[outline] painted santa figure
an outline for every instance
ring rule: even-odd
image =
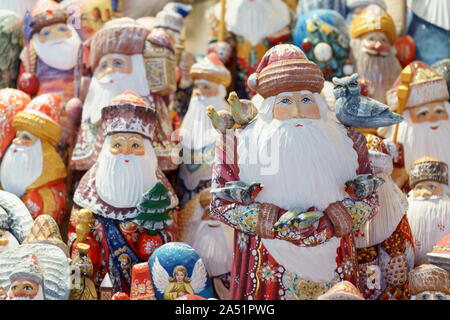
[[[44,286],[43,273],[38,263],[37,259],[33,254],[25,260],[18,264],[16,269],[10,274],[9,278],[11,282],[10,288],[8,292],[8,300],[45,300],[43,286]]]
[[[307,59],[302,51],[296,46],[285,44],[274,47],[266,53],[256,71],[249,80],[249,86],[264,98],[256,120],[245,126],[229,132],[217,140],[216,157],[213,169],[211,215],[235,229],[234,257],[231,278],[230,299],[315,299],[330,289],[333,284],[345,279],[359,286],[359,273],[357,269],[356,248],[350,232],[361,227],[376,211],[377,201],[376,194],[372,193],[365,199],[354,200],[342,188],[345,182],[354,179],[358,174],[372,173],[364,136],[353,129],[344,127],[327,117],[328,109],[320,95],[324,81],[323,75],[318,66]],[[257,195],[249,189],[254,182],[262,184],[262,190]],[[222,194],[234,186],[237,192],[231,192],[231,199]],[[253,201],[244,198],[246,192],[251,192]]]
[[[391,87],[397,78],[401,71],[401,66],[397,58],[394,46],[397,36],[395,24],[391,16],[380,7],[375,5],[367,7],[357,16],[352,21],[350,25],[350,42],[351,52],[359,79],[367,81],[368,87],[368,95],[383,103],[386,101],[386,93]]]
[[[357,248],[358,260],[362,281],[361,291],[365,298],[371,300],[378,299],[382,300],[405,299],[408,272],[414,267],[414,245],[411,231],[406,214],[408,207],[407,196],[399,189],[390,176],[393,168],[393,162],[389,147],[378,137],[369,133],[366,137],[369,154],[369,159],[372,165],[375,177],[381,178],[386,182],[377,190],[379,202],[378,213],[363,226],[354,232],[354,236]]]
[[[80,215],[84,213],[83,208],[92,212],[94,220],[86,226],[90,238],[99,244],[102,250],[93,252],[101,257],[88,254],[96,270],[100,270],[94,284],[98,287],[107,273],[112,283],[115,292],[121,291],[129,294],[131,283],[131,273],[133,265],[146,260],[158,245],[173,240],[175,236],[173,229],[160,227],[149,231],[157,231],[150,235],[147,226],[137,221],[143,215],[142,204],[146,200],[161,209],[173,209],[179,202],[172,187],[158,166],[157,159],[151,143],[156,124],[155,110],[147,105],[135,92],[127,91],[115,98],[102,112],[101,129],[105,137],[100,147],[99,156],[94,164],[81,179],[74,194],[74,205],[69,232],[69,241],[73,246],[75,238],[81,231],[79,226],[85,222]],[[157,194],[155,189],[164,191]],[[160,194],[166,195],[165,199]]]
[[[58,146],[60,154],[66,157],[68,148],[75,133],[76,128],[67,118],[64,110],[67,103],[75,94],[75,67],[77,63],[78,53],[82,43],[78,34],[72,24],[68,23],[69,16],[57,2],[52,0],[39,0],[31,12],[26,14],[23,21],[26,44],[20,56],[21,62],[20,73],[18,81],[18,88],[33,96],[49,93],[58,94],[61,99],[61,106],[62,114],[61,121],[63,130],[61,140]]]
[[[15,133],[15,137],[2,158],[0,170],[0,179],[3,190],[10,192],[21,198],[35,220],[38,215],[44,214],[52,216],[59,224],[65,213],[67,192],[64,180],[67,174],[66,168],[55,147],[61,137],[60,116],[60,108],[61,100],[57,94],[43,94],[33,99],[24,110],[15,115],[12,124],[12,128]]]
[[[414,162],[409,173],[411,190],[408,196],[409,207],[407,215],[411,228],[414,240],[415,256],[415,265],[418,266],[428,262],[427,254],[433,250],[433,246],[442,238],[449,233],[450,223],[450,201],[448,185],[448,164],[436,158],[430,157],[422,157]]]
[[[414,61],[404,68],[400,75],[387,94],[387,102],[391,109],[403,115],[405,120],[398,125],[397,136],[395,126],[378,129],[378,133],[390,141],[396,141],[403,149],[395,161],[395,167],[393,173],[393,177],[397,184],[406,191],[410,191],[407,183],[408,173],[414,161],[424,156],[436,157],[446,163],[450,163],[450,149],[445,147],[450,135],[449,106],[449,93],[445,79],[429,66],[419,61]],[[406,98],[401,98],[406,95]]]
[[[290,35],[291,12],[289,6],[282,0],[263,0],[259,1],[237,0],[227,0],[224,7],[218,2],[210,16],[212,28],[209,50],[216,52],[227,66],[235,80],[230,89],[236,91],[239,97],[245,99],[253,98],[255,91],[248,87],[247,80],[250,75],[254,73],[261,59],[270,48],[289,39]],[[224,19],[222,20],[222,10],[224,10]]]
[[[212,125],[211,121],[207,115],[206,110],[208,106],[213,105],[217,111],[222,110],[228,110],[229,106],[225,100],[226,90],[231,81],[231,75],[215,53],[209,53],[205,59],[193,65],[190,72],[195,86],[188,110],[181,126],[180,132],[181,144],[183,148],[183,162],[179,168],[179,179],[183,182],[179,184],[179,191],[180,203],[184,204],[197,193],[210,186],[212,170],[212,163],[214,159],[215,143],[219,135]]]
[[[90,64],[93,74],[87,94],[82,108],[81,123],[71,161],[74,170],[86,171],[92,166],[96,159],[94,152],[96,139],[102,108],[106,106],[117,96],[127,90],[131,90],[142,96],[149,96],[149,91],[145,74],[145,68],[142,56],[145,39],[149,31],[131,19],[126,18],[108,22],[95,34],[91,40]],[[122,41],[107,41],[111,39],[118,40],[119,34]]]
[[[176,168],[170,158],[173,145],[170,141],[172,126],[170,116],[165,103],[158,91],[167,77],[175,77],[175,66],[167,68],[165,63],[167,59],[165,52],[170,51],[173,57],[174,48],[169,36],[162,30],[155,30],[153,34],[143,25],[130,18],[119,18],[108,22],[93,36],[90,46],[90,65],[94,73],[82,108],[81,123],[72,157],[72,165],[75,170],[86,171],[94,164],[97,156],[95,143],[97,136],[103,134],[98,132],[102,109],[106,106],[117,96],[127,90],[135,92],[157,111],[157,119],[155,133],[155,137],[152,141],[164,170]],[[161,70],[156,71],[159,65]],[[147,62],[147,56],[151,62]]]

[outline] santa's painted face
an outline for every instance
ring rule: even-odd
[[[412,123],[421,123],[428,122],[433,123],[442,120],[448,120],[449,118],[447,111],[444,105],[445,101],[441,101],[439,102],[434,102],[421,105],[410,109],[410,118]],[[438,126],[430,126],[431,129],[434,130],[438,129]]]
[[[421,197],[428,198],[432,196],[442,196],[443,194],[443,189],[440,183],[433,181],[422,181],[424,182],[420,182],[414,187],[413,196],[416,197]]]
[[[120,154],[126,154],[124,155],[134,154],[139,156],[145,154],[145,150],[144,143],[142,136],[138,134],[133,134],[120,133],[112,135],[110,143],[110,150],[111,154],[115,155]]]
[[[81,40],[78,34],[75,30],[73,26],[62,23],[58,23],[44,27],[40,30],[39,34],[34,34],[32,38],[32,42],[37,55],[44,63],[54,68],[61,70],[70,70],[76,65],[78,56],[78,51],[81,45]]]
[[[439,291],[425,291],[413,296],[412,296],[411,300],[448,300],[449,298],[447,295]]]
[[[371,32],[366,34],[361,37],[362,41],[362,51],[370,55],[377,56],[385,56],[389,55],[391,48],[389,41],[386,35],[382,32]]]
[[[61,40],[61,44],[65,39],[70,39],[72,36],[72,30],[69,29],[66,24],[55,24],[42,28],[39,34],[39,40],[41,43],[45,43],[52,40]]]
[[[29,278],[24,277],[20,277],[13,280],[9,292],[9,300],[22,299],[26,299],[33,300],[37,295],[39,291],[39,284],[35,281]]]
[[[131,57],[127,55],[112,54],[108,54],[103,56],[100,61],[98,67],[97,78],[100,82],[105,83],[109,82],[112,83],[122,78],[126,75],[131,74],[133,69],[132,64]],[[106,80],[105,76],[112,74],[116,74],[116,77],[108,77]]]
[[[281,93],[276,96],[273,111],[273,118],[280,120],[286,120],[296,118],[320,119],[320,113],[318,105],[313,94],[309,93],[293,92],[289,93],[285,93]]]
[[[16,135],[12,142],[16,145],[27,146],[31,146],[35,144],[38,138],[31,134],[26,131],[25,131],[20,130],[16,132]]]
[[[218,96],[220,91],[219,88],[219,84],[214,83],[206,80],[199,79],[194,82],[194,89],[192,94],[194,97],[196,96],[213,97]]]

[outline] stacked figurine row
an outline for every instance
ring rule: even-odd
[[[411,1],[374,1],[208,0],[210,10],[200,1],[25,0],[0,4],[0,169],[0,300],[405,300],[450,300],[450,193],[448,177],[450,150],[445,143],[450,136],[449,71],[450,53],[447,44],[449,8],[447,2]],[[198,17],[203,16],[209,39],[188,31]],[[203,53],[190,52],[186,44],[190,37],[205,42]]]

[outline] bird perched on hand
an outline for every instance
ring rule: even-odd
[[[211,190],[210,193],[215,196],[221,199],[244,205],[251,204],[259,193],[264,187],[261,183],[254,182],[250,184],[246,184],[245,182],[237,181],[230,181],[232,182],[227,182],[223,188],[216,188]]]
[[[338,78],[334,77],[332,80],[335,86],[333,91],[336,98],[335,109],[337,119],[346,126],[357,128],[374,128],[390,126],[403,121],[403,117],[396,113],[390,111],[388,106],[374,99],[360,95],[360,85],[358,82],[358,75],[356,73],[348,77]]]
[[[230,93],[228,98],[228,102],[231,108],[231,112],[234,122],[241,126],[247,125],[249,123],[255,118],[258,113],[257,109],[254,104],[250,100],[244,99],[239,99],[235,91]]]
[[[290,227],[294,227],[300,229],[305,229],[317,222],[324,215],[323,212],[317,210],[313,211],[304,212],[299,209],[295,209],[287,212],[280,217],[278,221],[274,224],[273,229],[275,231],[282,231],[287,229]]]
[[[381,186],[385,181],[384,179],[378,177],[374,177],[370,174],[362,174],[357,176],[353,179],[346,182],[343,188],[350,197],[355,200],[361,200],[367,198],[375,192],[376,192],[377,188]]]
[[[232,129],[235,124],[234,120],[230,112],[226,110],[221,110],[217,112],[213,106],[208,106],[206,110],[206,112],[208,116],[211,120],[213,127],[222,134],[226,134],[226,130]]]

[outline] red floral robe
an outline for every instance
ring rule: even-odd
[[[316,299],[318,295],[323,294],[331,287],[332,283],[314,282],[301,278],[287,270],[272,257],[255,231],[248,228],[252,223],[252,211],[257,210],[255,206],[242,206],[213,196],[210,209],[213,216],[235,229],[235,235],[234,258],[231,275],[230,300],[267,300],[290,299],[302,300],[307,299]],[[240,180],[236,163],[233,159],[237,160],[236,151],[236,137],[229,139],[218,138],[216,149],[216,159],[213,168],[212,188],[222,188],[226,182]],[[334,283],[347,279],[359,288],[360,282],[356,252],[356,248],[352,233],[340,238],[340,244],[336,251],[336,266]],[[334,228],[329,218],[325,214],[320,220],[317,228],[290,242],[302,247],[312,247],[323,244],[333,238]],[[368,158],[365,138],[354,130],[348,128],[348,134],[354,142],[354,147],[358,155],[359,167],[355,174],[373,173]],[[364,223],[369,216],[375,214],[377,202],[376,194],[364,201],[368,209],[364,217],[359,218]],[[278,218],[287,211],[282,210],[279,214]],[[278,236],[278,239],[287,240]],[[358,220],[358,216],[353,219]]]
[[[44,214],[52,216],[59,225],[63,216],[65,215],[66,207],[66,199],[67,195],[64,180],[56,180],[32,190],[26,193],[22,198],[23,201],[32,215],[33,219],[36,219],[39,215]]]

